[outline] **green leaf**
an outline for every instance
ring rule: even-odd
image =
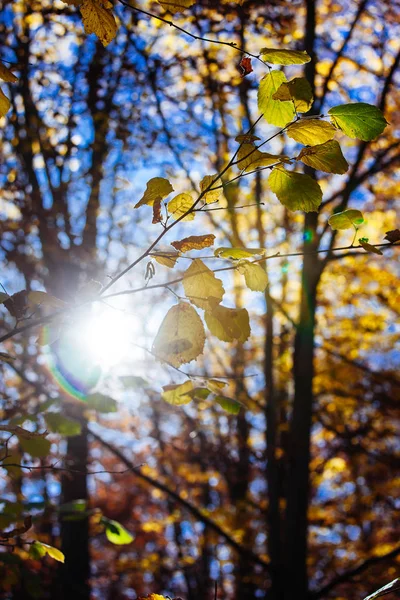
[[[295,78],[286,83],[282,83],[277,92],[273,95],[273,99],[281,101],[291,101],[294,105],[295,109],[297,113],[305,113],[311,108],[313,101],[313,97],[311,85],[306,78],[303,77],[299,78]]]
[[[75,436],[81,434],[81,424],[77,421],[73,419],[68,418],[64,416],[59,413],[47,413],[44,417],[49,430],[54,433],[58,433],[65,436]]]
[[[242,407],[242,405],[239,401],[229,398],[225,397],[221,395],[217,395],[214,400],[227,412],[234,415],[237,415]]]
[[[212,271],[199,259],[195,259],[185,272],[183,278],[183,286],[186,296],[192,303],[200,308],[205,309],[209,307],[210,300],[219,303],[223,299],[224,291],[222,281],[216,277]]]
[[[298,173],[289,171],[280,166],[274,168],[268,179],[269,186],[276,195],[281,203],[291,211],[301,210],[307,212],[316,212],[322,200],[322,190],[316,181],[308,175]]]
[[[246,341],[250,334],[249,316],[246,309],[236,309],[228,308],[217,304],[212,310],[206,311],[204,317],[210,332],[223,342],[232,342],[236,340],[242,342]]]
[[[203,400],[207,399],[211,392],[212,391],[208,389],[203,387],[196,387],[188,393],[188,397],[189,395],[192,399],[199,400]]]
[[[339,143],[335,140],[331,140],[324,143],[324,144],[303,148],[297,158],[305,164],[316,169],[329,173],[344,174],[348,169],[348,164],[342,153]]]
[[[95,410],[100,413],[112,413],[117,412],[117,402],[112,398],[106,395],[99,393],[95,393],[85,397],[84,401],[88,408]]]
[[[353,138],[360,139],[364,141],[370,141],[374,139],[383,132],[387,124],[382,112],[375,106],[365,103],[355,103],[336,106],[330,109],[328,113],[334,126],[343,131],[348,137]]]
[[[152,205],[156,202],[162,200],[170,194],[174,189],[168,180],[160,177],[156,177],[151,179],[147,182],[146,189],[145,193],[139,201],[133,208],[138,208],[143,205]]]
[[[19,437],[20,446],[23,451],[29,454],[33,457],[38,458],[44,458],[49,454],[51,445],[50,441],[43,437],[37,437],[30,439],[23,437]]]
[[[233,260],[239,260],[250,257],[255,256],[264,256],[267,250],[262,248],[258,248],[252,249],[253,248],[235,247],[230,248],[228,247],[221,247],[214,250],[214,255],[220,258],[225,258]]]
[[[159,360],[163,360],[175,367],[179,367],[181,364],[188,363],[195,359],[203,352],[205,341],[205,333],[203,324],[195,309],[187,303],[181,302],[170,309],[162,322],[153,344],[152,350],[154,354]]]
[[[44,543],[37,541],[35,541],[32,545],[34,548],[33,552],[37,553],[38,557],[42,557],[47,554],[54,559],[59,562],[64,563],[65,559],[64,555],[61,551],[54,547]]]
[[[257,264],[251,263],[248,261],[244,261],[239,264],[238,269],[239,272],[244,275],[247,287],[253,291],[264,292],[268,284],[268,277],[265,270],[261,266]]]
[[[364,219],[361,211],[353,209],[349,209],[342,212],[337,213],[331,216],[328,220],[329,225],[335,230],[343,230],[348,229],[353,227],[357,227],[363,223]]]
[[[293,123],[287,128],[286,133],[289,137],[302,144],[311,146],[324,143],[332,139],[335,134],[335,128],[328,122],[318,119],[302,119]]]
[[[400,589],[400,578],[396,578],[396,579],[379,589],[372,594],[365,598],[363,599],[366,600],[374,600],[379,597],[387,594],[392,591],[394,591]]]
[[[191,402],[193,398],[189,393],[193,391],[193,384],[191,380],[188,380],[182,384],[175,384],[163,386],[163,390],[162,397],[168,403],[173,405],[178,406],[187,404]]]
[[[283,72],[275,70],[266,75],[261,79],[258,91],[258,106],[259,110],[263,115],[267,122],[278,127],[283,127],[293,120],[295,113],[294,107],[292,102],[282,102],[278,100],[274,100],[273,96],[282,83],[286,82],[286,78]]]
[[[108,540],[112,543],[116,545],[125,545],[129,544],[133,541],[134,537],[119,523],[117,521],[111,520],[105,517],[102,517],[101,521],[105,526],[105,532]]]
[[[17,466],[7,466],[10,465],[20,465],[22,460],[21,454],[17,452],[11,452],[9,456],[0,462],[0,467],[6,469],[9,475],[16,479],[22,476],[22,471],[21,467]]]
[[[263,48],[260,50],[260,54],[267,63],[288,66],[286,65],[300,64],[304,64],[310,62],[311,58],[306,51],[289,50],[285,50],[268,48]]]
[[[378,248],[370,244],[366,240],[361,238],[361,239],[358,240],[360,245],[363,247],[365,251],[369,253],[373,253],[379,255],[383,255],[383,252]]]

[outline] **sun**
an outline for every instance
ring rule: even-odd
[[[80,323],[79,327],[79,331],[82,342],[81,350],[87,357],[106,371],[126,360],[134,358],[137,351],[132,343],[136,336],[136,330],[139,324],[138,319],[122,310],[97,303],[93,306],[93,313]]]

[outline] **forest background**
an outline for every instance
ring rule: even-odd
[[[0,60],[17,76],[15,82],[2,72],[0,206],[2,308],[0,598],[130,599],[154,593],[196,600],[214,598],[361,599],[399,574],[399,252],[386,233],[398,227],[400,14],[399,2],[363,1],[198,2],[182,10],[145,0],[133,10],[124,1],[111,6],[117,26],[113,40],[86,35],[77,2],[2,0]],[[158,250],[169,256],[148,256],[117,281],[113,279],[147,249],[164,228],[148,206],[136,207],[149,179],[167,177],[178,193],[197,190],[204,176],[219,173],[236,152],[246,132],[271,139],[263,151],[294,157],[299,146],[260,117],[256,91],[267,66],[260,60],[260,48],[305,49],[312,60],[285,68],[288,77],[306,75],[315,99],[311,115],[326,115],[338,103],[363,102],[379,107],[389,124],[375,140],[350,139],[338,133],[349,168],[345,174],[313,173],[324,193],[319,212],[293,212],[279,202],[268,183],[269,167],[236,179],[240,172],[236,164],[221,179],[219,205],[206,205],[194,221],[181,220]],[[215,247],[265,249],[269,259],[260,261],[267,283],[247,286],[242,273],[228,269],[219,273],[225,289],[225,306],[249,312],[251,333],[207,335],[204,354],[183,368],[158,359],[152,343],[168,310],[182,298],[182,285],[164,285],[182,277],[190,262],[184,255],[176,262],[169,243],[187,236],[215,235]],[[80,304],[115,282],[110,292],[127,292],[77,309],[70,320],[32,328],[64,302]],[[327,221],[334,212],[362,210],[363,222],[345,230],[332,229]],[[213,256],[214,247],[189,254],[211,257],[208,267],[226,269],[227,262]],[[26,306],[26,295],[6,299],[22,290],[52,294]],[[171,387],[189,380],[192,395],[171,395]]]

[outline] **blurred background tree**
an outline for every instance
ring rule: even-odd
[[[3,598],[133,598],[153,592],[195,600],[214,597],[214,582],[218,581],[218,598],[285,598],[360,598],[396,576],[399,552],[398,483],[399,314],[397,249],[379,255],[332,251],[333,247],[351,245],[352,233],[331,231],[326,222],[334,210],[361,209],[366,219],[361,233],[376,243],[395,227],[400,155],[398,132],[400,39],[398,2],[263,2],[249,0],[241,4],[201,2],[172,17],[174,23],[198,36],[232,42],[257,55],[262,46],[304,49],[314,58],[303,69],[315,93],[315,115],[340,102],[361,101],[379,105],[390,125],[374,143],[345,140],[344,152],[351,166],[346,177],[317,173],[324,195],[321,213],[290,213],[266,187],[267,170],[225,186],[224,210],[205,212],[203,221],[181,225],[185,233],[214,232],[220,246],[258,246],[287,256],[264,262],[269,282],[264,298],[244,288],[238,275],[223,274],[224,285],[235,305],[249,308],[253,333],[246,343],[224,344],[211,336],[202,359],[187,371],[225,381],[227,394],[246,406],[237,416],[227,415],[219,406],[196,400],[185,406],[171,406],[160,397],[161,385],[182,380],[181,375],[146,352],[173,297],[167,288],[114,299],[83,314],[91,330],[72,329],[67,349],[60,347],[56,331],[35,329],[2,344],[17,359],[1,363],[1,420],[53,431],[51,453],[32,453],[34,470],[3,469],[1,496],[5,527],[21,515],[6,514],[12,502],[33,515],[36,539],[63,548],[66,564],[28,554],[21,538],[13,551],[0,553],[1,593]],[[0,18],[1,60],[11,62],[19,81],[7,87],[12,109],[1,121],[0,196],[2,283],[7,293],[45,289],[66,302],[88,293],[127,266],[155,237],[149,209],[132,210],[150,177],[165,176],[195,190],[204,174],[218,172],[237,148],[236,138],[257,120],[256,91],[262,66],[253,61],[254,72],[242,77],[237,49],[191,39],[180,31],[117,2],[114,9],[121,26],[114,41],[105,49],[96,37],[85,35],[77,10],[61,2],[3,1]],[[120,523],[135,537],[131,545],[111,545],[104,534],[100,513]],[[63,435],[46,415],[56,412],[80,422],[79,435]],[[146,284],[143,266],[128,275],[119,290]],[[271,142],[271,152],[293,154],[294,146],[277,138]],[[143,2],[140,9],[172,19],[157,3]],[[153,260],[156,282],[168,279],[167,269]],[[15,320],[2,308],[2,334],[10,330]],[[12,441],[12,455],[18,463],[26,449]],[[100,392],[89,405],[78,401],[94,388]],[[256,126],[263,134],[275,130],[262,122]],[[77,500],[89,508],[77,516]],[[239,172],[231,168],[226,182]]]

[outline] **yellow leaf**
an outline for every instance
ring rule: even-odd
[[[205,333],[203,324],[199,316],[194,308],[188,304],[182,302],[170,308],[161,325],[153,344],[153,351],[156,357],[169,363],[175,367],[179,367],[181,364],[188,363],[195,359],[203,352],[205,340]]]
[[[348,164],[342,153],[339,143],[335,140],[331,140],[319,145],[303,148],[297,158],[305,164],[319,170],[330,173],[343,174],[348,170]]]
[[[249,315],[246,309],[235,309],[229,308],[219,305],[213,307],[213,309],[205,312],[205,320],[211,333],[220,339],[221,341],[230,342],[237,340],[244,343],[250,335]]]
[[[61,551],[54,547],[38,541],[35,541],[34,544],[37,548],[40,554],[45,555],[43,554],[47,554],[51,557],[59,562],[64,563],[65,558],[63,553]]]
[[[314,145],[324,143],[334,138],[335,132],[335,128],[328,122],[318,119],[302,119],[292,124],[287,128],[286,132],[289,137],[302,144],[313,146]]]
[[[202,193],[209,187],[213,188],[221,185],[221,180],[217,179],[218,175],[207,175],[200,181],[200,189]],[[223,193],[222,187],[221,188],[206,192],[203,197],[203,198],[207,205],[219,201]]]
[[[164,9],[172,13],[181,12],[195,4],[195,0],[156,0],[161,4]]]
[[[11,104],[9,100],[5,95],[1,89],[0,90],[0,117],[4,117],[10,108]]]
[[[224,289],[221,280],[216,277],[212,271],[199,259],[195,259],[184,274],[183,285],[186,295],[191,302],[200,308],[205,309],[209,308],[209,301],[213,301],[217,303],[221,302],[224,294]]]
[[[117,31],[117,25],[112,11],[105,7],[103,2],[100,0],[84,0],[80,8],[85,31],[88,34],[95,33],[103,45],[106,46],[115,38]]]
[[[172,186],[168,180],[164,178],[156,177],[149,180],[146,185],[146,190],[144,194],[137,204],[133,207],[138,208],[143,205],[153,205],[155,201],[158,201],[163,199],[170,194],[174,190]]]
[[[66,305],[66,303],[60,299],[49,294],[45,292],[39,291],[33,291],[28,293],[28,299],[32,304],[37,305],[44,306],[55,309],[60,308],[64,308]]]
[[[253,170],[260,167],[269,166],[281,162],[289,162],[287,156],[279,155],[275,155],[258,150],[254,144],[250,143],[243,143],[240,148],[237,155],[238,163],[238,169],[246,171]]]
[[[193,390],[193,384],[190,379],[182,384],[174,385],[169,385],[163,386],[163,390],[162,397],[165,401],[173,405],[179,406],[182,405],[187,404],[192,401],[193,398],[187,394],[189,392]]]
[[[260,265],[252,263],[248,261],[242,261],[238,267],[239,272],[244,275],[247,287],[253,291],[264,292],[268,284],[268,277],[264,269]]]
[[[289,171],[280,166],[274,168],[268,179],[268,183],[271,189],[276,195],[281,203],[290,210],[294,211],[301,210],[307,212],[312,212],[317,211],[322,199],[322,190],[316,181],[308,175],[295,172]]]
[[[259,110],[263,115],[267,122],[278,127],[283,127],[293,120],[295,113],[294,107],[292,102],[283,102],[278,100],[274,100],[273,96],[282,83],[286,82],[286,78],[283,72],[275,70],[266,75],[261,79],[258,91],[258,106]]]
[[[262,256],[266,254],[266,249],[261,248],[257,248],[231,247],[233,248],[225,247],[221,247],[214,250],[214,255],[220,258],[227,258],[233,260],[239,260],[244,258],[251,257],[257,255]]]
[[[176,220],[191,209],[194,204],[194,201],[190,193],[180,193],[171,200],[167,205],[168,213],[173,216]],[[195,216],[195,212],[191,212],[184,217],[181,221],[186,221],[193,220]]]
[[[200,236],[190,236],[179,241],[175,241],[170,244],[178,251],[183,253],[194,249],[198,250],[214,245],[215,235],[211,234],[208,234]]]
[[[18,78],[11,72],[9,68],[7,68],[4,64],[0,63],[0,79],[6,82],[10,82],[14,83],[14,82],[18,81]]]
[[[289,50],[283,49],[262,48],[260,51],[262,58],[267,62],[271,64],[286,65],[300,64],[304,64],[310,62],[311,58],[306,51]]]
[[[310,109],[313,101],[313,96],[311,86],[306,78],[300,77],[302,78],[295,78],[286,83],[282,83],[277,92],[273,95],[273,99],[283,101],[292,101],[297,112],[304,113]]]
[[[167,251],[165,252],[153,252],[151,255],[158,263],[169,268],[173,268],[175,266],[176,262],[180,255],[179,252],[173,251]]]

